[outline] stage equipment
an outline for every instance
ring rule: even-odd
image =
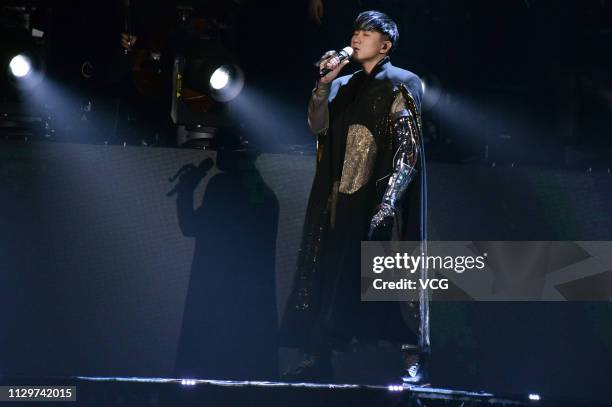
[[[12,58],[9,64],[9,67],[11,71],[12,75],[18,78],[24,77],[31,72],[31,63],[30,59],[26,56],[22,54],[18,54]]]
[[[228,103],[239,95],[244,85],[244,74],[241,68],[235,63],[232,55],[224,46],[218,33],[213,29],[213,23],[200,19],[190,19],[188,10],[180,9],[182,25],[179,30],[180,46],[174,60],[171,118],[179,126],[177,145],[210,146],[210,141],[215,137],[218,129],[230,127],[232,123],[228,116]]]
[[[37,7],[33,2],[14,2],[0,7],[0,36],[4,39],[0,46],[0,136],[21,139],[26,139],[41,136],[48,136],[51,131],[45,112],[34,107],[31,101],[35,96],[35,92],[45,77],[46,72],[45,41],[44,31],[37,29],[34,23],[40,19],[35,18]]]

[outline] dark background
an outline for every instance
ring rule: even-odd
[[[495,1],[327,1],[321,27],[309,21],[305,1],[193,3],[200,13],[234,24],[224,41],[246,73],[246,88],[229,106],[242,138],[249,141],[250,153],[221,157],[204,151],[137,147],[142,140],[132,135],[117,101],[124,97],[122,84],[110,81],[122,22],[119,2],[42,2],[37,18],[47,35],[47,82],[33,92],[18,92],[4,79],[0,96],[3,112],[17,99],[22,108],[40,112],[42,105],[53,100],[56,132],[50,137],[3,138],[1,153],[0,296],[6,317],[0,343],[0,375],[93,375],[192,376],[212,378],[272,378],[296,357],[285,348],[276,353],[275,330],[289,289],[314,165],[314,141],[306,126],[305,109],[315,79],[311,64],[326,50],[341,48],[349,43],[352,21],[358,11],[373,8],[386,11],[398,22],[401,37],[391,61],[421,76],[429,86],[431,106],[423,115],[429,164],[431,239],[445,240],[612,240],[611,130],[612,87],[610,41],[612,34],[612,2],[600,0],[574,1],[509,0]],[[601,401],[609,400],[612,353],[612,309],[608,303],[435,303],[432,310],[433,380],[435,385],[526,394],[530,392]],[[337,355],[338,380],[384,383],[397,377],[397,355],[371,350],[359,355]],[[133,1],[135,25],[145,39],[175,7],[171,2],[150,8]],[[187,163],[197,167],[190,181],[168,197],[176,182],[168,180]],[[78,73],[84,60],[93,61],[95,75],[89,80]],[[160,145],[172,146],[175,134],[164,131]],[[85,122],[81,119],[87,101],[95,106]],[[10,47],[17,37],[3,34],[2,47]],[[196,212],[186,210],[192,192]],[[349,64],[347,74],[358,68]]]
[[[424,113],[425,132],[430,160],[450,162],[502,162],[576,168],[609,168],[612,155],[612,142],[610,138],[612,93],[610,38],[612,34],[612,6],[608,0],[557,1],[549,0],[475,0],[456,2],[445,0],[349,0],[324,2],[323,24],[317,25],[308,18],[306,1],[256,1],[207,2],[189,1],[152,4],[135,0],[131,2],[132,31],[139,35],[141,44],[149,44],[152,37],[177,25],[176,4],[191,4],[196,15],[229,27],[216,36],[244,70],[247,79],[245,93],[231,105],[249,105],[234,119],[252,145],[267,151],[297,145],[307,148],[313,143],[304,119],[305,106],[315,81],[312,63],[327,49],[338,49],[349,44],[353,19],[360,10],[375,9],[385,11],[399,24],[400,40],[391,56],[394,64],[418,74],[429,85],[429,102],[438,101]],[[126,97],[127,84],[113,80],[123,72],[117,61],[119,32],[123,31],[122,1],[88,2],[74,1],[59,4],[41,1],[32,19],[33,25],[45,28],[48,77],[69,95],[76,111],[89,100],[94,104],[92,116],[99,118],[94,129],[84,132],[68,125],[70,114],[62,119],[55,137],[77,141],[140,144],[138,138],[130,137],[119,116],[119,130],[104,127],[116,119],[115,98]],[[167,56],[186,43],[179,37],[168,35]],[[82,61],[91,61],[94,67],[92,79],[85,79],[79,74]],[[262,117],[267,113],[275,124],[263,125],[247,116]],[[163,134],[168,146],[174,142],[174,134]],[[359,68],[352,63],[344,71],[350,73]],[[3,101],[14,92],[6,86]],[[140,98],[135,104],[146,104],[148,100]],[[21,93],[26,102],[34,97]]]

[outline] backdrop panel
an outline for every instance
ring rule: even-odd
[[[5,323],[0,333],[0,370],[3,375],[101,375],[192,376],[222,378],[271,378],[289,362],[285,353],[278,361],[275,331],[291,285],[306,204],[314,171],[314,156],[270,154],[217,153],[195,150],[47,143],[24,144],[0,143],[0,299]],[[436,305],[432,312],[432,340],[446,372],[438,378],[454,385],[487,384],[505,390],[524,390],[524,383],[538,383],[539,388],[570,391],[569,383],[582,380],[585,388],[606,389],[604,379],[586,380],[575,373],[592,362],[590,371],[606,373],[612,347],[605,321],[611,320],[609,306],[586,304],[460,304],[452,306]],[[611,240],[612,231],[612,178],[610,174],[430,163],[428,167],[430,238],[436,240]],[[517,360],[523,360],[527,348],[533,364],[568,372],[541,379],[536,365],[526,379],[516,380]],[[352,368],[352,380],[375,380],[360,374],[358,364],[343,364]],[[389,358],[369,357],[369,371],[377,371],[373,363],[385,364]],[[390,378],[396,373],[391,363],[387,369]]]

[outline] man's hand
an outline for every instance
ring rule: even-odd
[[[322,0],[309,0],[309,15],[312,21],[316,24],[320,25],[322,21],[323,13],[323,5]]]
[[[382,203],[377,212],[372,218],[368,234],[368,239],[376,241],[387,241],[391,239],[391,234],[395,219],[395,211],[388,203]]]
[[[133,46],[136,42],[137,41],[137,37],[136,36],[124,33],[121,33],[121,45],[124,49],[129,50],[131,50]]]
[[[340,63],[339,58],[335,56],[336,52],[334,51],[327,51],[323,57],[324,58],[328,57],[320,64],[319,69],[321,70],[325,68],[331,69],[333,70],[321,78],[318,82],[326,84],[331,82],[337,77],[339,73],[351,60],[347,59]]]

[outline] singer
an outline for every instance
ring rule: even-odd
[[[317,136],[317,168],[307,209],[293,290],[289,298],[281,327],[281,344],[299,348],[304,354],[299,364],[284,375],[285,380],[332,380],[331,356],[333,351],[351,351],[367,345],[384,343],[402,350],[405,371],[401,375],[406,382],[417,384],[425,380],[430,340],[419,332],[419,305],[414,303],[360,302],[360,242],[367,240],[425,240],[425,168],[421,132],[420,112],[422,85],[418,75],[391,65],[389,53],[397,47],[399,35],[395,22],[379,11],[366,11],[357,16],[351,41],[352,57],[362,67],[356,73],[336,78],[349,61],[341,61],[336,52],[328,52],[323,58],[319,68],[332,70],[320,78],[312,94],[308,107],[308,121],[310,128]]]

